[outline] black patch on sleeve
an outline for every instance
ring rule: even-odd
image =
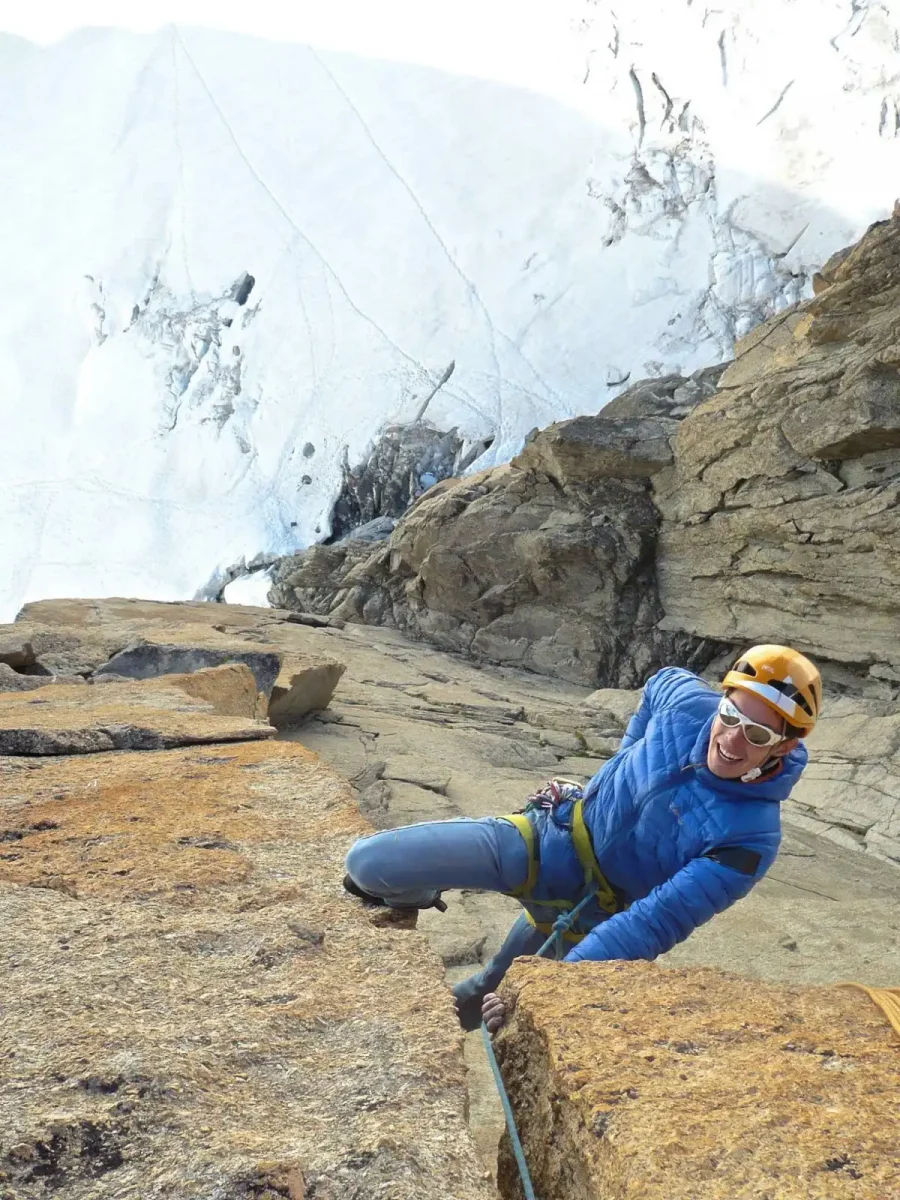
[[[735,870],[745,875],[751,876],[756,874],[762,857],[758,852],[742,847],[723,846],[714,848],[706,853],[705,857],[710,858],[722,865]]]

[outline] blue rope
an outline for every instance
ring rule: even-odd
[[[481,1022],[481,1033],[488,1059],[503,1107],[506,1124],[523,1187],[525,1200],[536,1200],[536,1197],[509,1099],[491,1041],[491,1036],[484,1022]],[[592,891],[572,910],[559,916],[554,923],[551,934],[537,952],[537,956],[543,956],[555,945],[558,958],[564,933],[572,927],[578,914],[595,898]]]
[[[551,934],[545,942],[537,952],[537,956],[544,956],[556,941],[560,947],[564,933],[573,926],[578,915],[595,897],[594,893],[590,891],[573,910],[563,914],[554,922]]]
[[[535,1194],[519,1136],[517,1130],[508,1095],[505,1088],[491,1041],[491,1035],[482,1021],[481,1032],[488,1059],[503,1107],[506,1123],[523,1186],[525,1200],[536,1200]]]

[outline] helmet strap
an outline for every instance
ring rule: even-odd
[[[760,766],[753,768],[740,777],[742,782],[752,782],[776,768],[779,763],[779,756],[772,756]]]

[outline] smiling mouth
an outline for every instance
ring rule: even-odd
[[[739,757],[730,755],[722,748],[721,744],[717,744],[716,749],[720,756],[727,762],[736,764],[741,761]]]

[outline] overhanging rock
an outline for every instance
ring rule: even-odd
[[[344,664],[336,660],[317,657],[311,659],[295,656],[285,663],[273,686],[268,706],[268,717],[273,726],[282,728],[296,724],[309,714],[327,707],[345,669]]]
[[[254,718],[256,692],[250,671],[244,665],[190,674],[137,681],[111,682],[102,686],[60,684],[26,693],[0,693],[0,754],[37,756],[95,753],[113,750],[156,750],[191,744],[264,739],[273,736],[272,726]]]
[[[136,679],[149,679],[164,675],[189,673],[231,662],[244,663],[251,670],[256,681],[257,690],[269,697],[281,667],[281,657],[272,651],[251,650],[244,646],[203,646],[162,644],[141,639],[125,647],[110,658],[108,662],[97,669],[96,675],[111,674]]]

